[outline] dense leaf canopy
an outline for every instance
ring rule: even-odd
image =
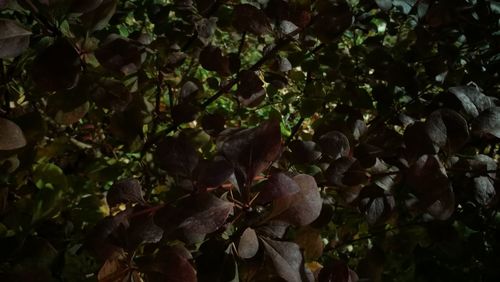
[[[19,0],[0,0],[0,281],[181,281],[323,281],[500,281],[500,186],[497,174],[500,155],[500,2],[489,0]]]

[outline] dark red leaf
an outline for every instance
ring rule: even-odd
[[[110,19],[115,13],[118,2],[118,0],[103,0],[101,4],[96,8],[91,10],[80,17],[82,23],[87,30],[91,32],[103,29],[107,26]]]
[[[159,144],[155,154],[155,159],[158,165],[169,173],[175,175],[177,174],[186,176],[190,176],[192,171],[194,170],[198,163],[199,159],[198,153],[191,143],[184,137],[168,137]]]
[[[109,207],[113,207],[119,204],[124,203],[126,204],[133,203],[145,204],[142,194],[141,186],[138,180],[134,179],[130,179],[128,180],[124,180],[117,182],[115,182],[108,192],[106,198]]]
[[[369,179],[369,174],[361,165],[357,160],[351,157],[341,157],[330,164],[328,168],[325,172],[325,176],[328,182],[336,186],[341,187],[361,185],[366,183]]]
[[[91,92],[91,96],[92,98],[98,106],[116,111],[124,111],[133,98],[129,90],[119,80],[109,79],[103,79],[98,82]]]
[[[213,136],[218,134],[219,133],[224,130],[225,126],[225,116],[221,114],[207,114],[209,115],[204,115],[201,120],[201,124],[204,130],[209,134]]]
[[[447,220],[453,213],[455,209],[455,196],[452,188],[451,187],[446,190],[442,192],[432,204],[427,207],[427,211],[435,218],[439,220]]]
[[[33,63],[31,73],[33,79],[37,86],[44,90],[50,91],[68,89],[74,87],[78,81],[81,72],[81,68],[79,55],[70,43],[64,39],[58,39],[55,43],[39,53]]]
[[[206,187],[217,187],[223,184],[234,172],[233,166],[226,160],[222,159],[217,159],[212,161],[200,162],[198,169],[198,181],[201,186]]]
[[[496,194],[496,189],[495,189],[493,181],[488,177],[484,176],[480,176],[473,179],[473,181],[474,197],[476,202],[483,206],[488,206],[492,203],[495,198]]]
[[[29,45],[31,32],[23,27],[15,21],[1,18],[0,21],[0,59],[14,57],[18,56],[22,53],[27,49]]]
[[[500,139],[500,107],[492,107],[480,113],[480,115],[473,121],[472,126],[472,133],[477,136],[481,137],[485,137],[492,136]]]
[[[199,113],[199,109],[197,106],[190,103],[180,103],[182,104],[175,105],[172,109],[172,120],[173,118],[175,124],[180,124],[190,122],[196,119]]]
[[[231,162],[235,165],[235,169],[239,169],[239,173],[243,173],[246,181],[251,181],[257,175],[270,165],[281,154],[281,145],[280,122],[276,118],[263,123],[259,126],[255,128],[232,131],[228,130],[220,134],[217,144],[219,151]]]
[[[291,157],[294,162],[301,163],[308,163],[313,162],[321,157],[322,154],[315,142],[311,141],[293,140],[289,145],[291,152]]]
[[[271,31],[272,29],[269,19],[263,11],[249,4],[241,4],[234,7],[233,20],[233,26],[240,32],[248,32],[252,33],[256,35],[262,35]]]
[[[191,204],[191,205],[197,209],[178,226],[187,234],[193,233],[198,234],[207,234],[215,231],[223,225],[233,209],[234,204],[230,202],[220,199],[208,193],[204,193],[196,196]]]
[[[331,131],[321,136],[317,144],[321,147],[322,151],[328,155],[335,160],[341,157],[345,157],[349,155],[350,151],[350,147],[348,138],[342,133],[338,131]]]
[[[196,271],[190,261],[192,258],[188,250],[184,247],[180,245],[176,245],[174,246],[166,246],[159,250],[153,262],[147,264],[142,268],[146,274],[148,281],[158,282],[162,281],[177,282],[196,282],[197,278]]]
[[[277,241],[266,238],[261,238],[266,253],[269,257],[273,263],[275,269],[278,275],[286,281],[291,282],[301,282],[302,280],[300,272],[303,264],[303,259],[302,254],[298,245],[294,243],[290,242],[282,241]]]
[[[342,261],[335,260],[322,268],[319,274],[318,281],[321,282],[356,282],[359,280],[358,276],[354,271],[349,268],[347,264]]]
[[[406,174],[406,185],[412,189],[420,200],[423,201],[423,205],[430,205],[438,201],[443,197],[443,203],[448,203],[450,200],[449,191],[452,191],[450,180],[449,180],[444,167],[439,159],[434,155],[423,155],[409,168]],[[439,203],[436,203],[436,209],[439,209]]]
[[[422,122],[416,122],[407,127],[404,133],[404,139],[408,154],[410,158],[417,157],[426,154],[433,154],[438,152],[438,148],[435,145],[426,131],[426,125]]]
[[[459,114],[452,110],[442,109],[432,113],[427,119],[425,123],[425,131],[436,147],[441,148],[448,152],[453,152],[459,149],[467,142],[469,135],[468,125],[465,119]]]
[[[493,100],[488,96],[484,95],[478,87],[473,85],[468,85],[466,86],[462,86],[452,87],[448,89],[449,93],[453,94],[459,102],[463,111],[464,111],[466,115],[473,117],[477,117],[480,113],[494,106]]]
[[[95,9],[104,1],[102,0],[75,0],[71,2],[70,12],[80,13],[86,13]]]
[[[289,177],[283,173],[273,173],[269,178],[262,187],[258,198],[257,199],[258,203],[264,204],[282,197],[286,197],[299,192],[301,188],[299,186],[296,181]]]
[[[348,3],[343,0],[338,1],[336,0],[321,0],[316,3],[316,7],[318,14],[316,19],[313,25],[313,29],[316,35],[324,42],[329,42],[339,37],[346,29],[350,27],[353,21],[353,15]]]
[[[98,50],[95,51],[95,55],[100,64],[106,68],[115,72],[120,73],[126,76],[137,72],[140,68],[145,58],[145,54],[139,45],[127,39],[115,35],[111,35],[104,44],[100,46]]]
[[[255,256],[259,248],[259,244],[257,236],[255,230],[251,228],[247,228],[243,233],[240,238],[240,240],[238,246],[238,255],[242,258],[247,259],[251,258]]]
[[[208,45],[201,52],[199,56],[199,60],[202,67],[210,71],[215,71],[221,76],[227,76],[231,74],[230,67],[230,62],[229,57],[223,56],[222,52],[220,48],[214,46]]]
[[[263,82],[255,72],[247,70],[243,70],[245,71],[241,71],[239,75],[240,79],[238,86],[238,95],[239,95],[244,98],[248,98],[252,96],[254,94],[259,92],[263,90]]]
[[[21,148],[26,145],[26,140],[24,135],[21,129],[13,122],[4,118],[0,118],[0,150],[12,150]]]
[[[359,197],[360,199],[360,209],[366,216],[367,221],[369,225],[375,225],[380,223],[387,219],[395,208],[395,201],[394,196],[390,194],[382,189],[377,187],[365,187],[362,191]]]
[[[272,214],[275,218],[275,219],[284,221],[294,225],[301,226],[307,225],[314,221],[320,214],[322,206],[322,200],[315,179],[311,176],[303,174],[294,177],[293,180],[297,183],[300,188],[299,192],[283,197],[277,199],[274,203],[274,208]]]

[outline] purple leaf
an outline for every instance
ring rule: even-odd
[[[473,121],[472,126],[472,133],[477,136],[481,137],[485,137],[492,136],[496,138],[500,138],[500,107],[493,107],[484,111]]]
[[[275,219],[284,221],[297,226],[302,226],[307,225],[314,221],[320,214],[322,206],[322,200],[315,179],[311,176],[302,174],[294,177],[293,180],[297,183],[300,188],[300,192],[284,197],[278,198],[274,203],[275,208],[273,210],[272,214],[276,216]]]
[[[289,196],[296,193],[300,191],[300,188],[296,181],[289,177],[283,173],[273,173],[265,183],[261,189],[261,191],[257,200],[260,203],[264,204],[269,202],[280,198]]]
[[[4,118],[0,118],[0,150],[12,150],[21,148],[26,145],[26,140],[24,135],[21,129],[13,122]]]
[[[302,281],[300,273],[301,268],[303,264],[303,258],[299,246],[295,243],[283,241],[277,241],[266,238],[261,238],[266,253],[273,263],[275,269],[278,275],[286,281],[291,282],[300,282]]]
[[[232,213],[234,204],[230,202],[220,199],[208,193],[204,193],[196,196],[191,205],[197,209],[178,226],[186,233],[207,234],[215,231],[223,225],[230,214]]]
[[[242,173],[246,181],[252,181],[255,176],[259,174],[273,162],[277,159],[281,152],[281,142],[280,125],[278,120],[274,119],[262,123],[260,126],[251,129],[233,130],[227,130],[221,133],[217,142],[217,146],[219,150],[235,167],[237,173]]]
[[[328,155],[335,160],[341,157],[345,157],[349,155],[350,151],[350,147],[348,138],[342,133],[338,131],[331,131],[321,136],[317,144],[321,147],[322,151]]]
[[[23,27],[15,21],[7,19],[0,19],[0,59],[7,58],[15,57],[23,53],[27,49],[29,45],[31,32]],[[0,3],[0,9],[2,4]]]
[[[158,165],[172,175],[177,175],[190,176],[192,171],[194,170],[198,163],[199,159],[198,153],[191,143],[183,137],[168,137],[158,145],[158,148],[155,154],[155,159]]]
[[[243,233],[240,238],[240,240],[238,246],[238,255],[242,258],[247,259],[251,258],[255,256],[259,248],[259,244],[257,236],[255,230],[251,228],[247,228]]]
[[[242,4],[238,5],[234,8],[233,19],[233,26],[240,32],[248,32],[252,33],[256,35],[262,35],[271,31],[272,29],[269,19],[263,11],[249,4]]]
[[[130,179],[128,180],[124,180],[117,182],[115,182],[108,192],[106,198],[109,207],[113,207],[119,204],[124,203],[126,204],[133,203],[145,204],[142,194],[141,186],[138,180],[134,179]]]

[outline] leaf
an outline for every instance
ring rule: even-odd
[[[452,188],[450,187],[441,193],[438,197],[434,203],[427,207],[427,211],[435,218],[439,220],[446,220],[451,217],[455,209],[455,196]]]
[[[217,27],[217,22],[218,18],[214,17],[212,17],[208,19],[207,18],[203,18],[195,22],[195,28],[197,32],[198,39],[206,46],[206,45],[210,44],[211,40],[212,37]]]
[[[172,109],[172,118],[174,122],[174,124],[178,125],[183,123],[187,123],[192,121],[196,119],[199,113],[199,109],[198,106],[194,105],[191,103],[182,103],[175,105]]]
[[[192,172],[198,164],[199,158],[198,153],[190,142],[184,137],[168,137],[164,140],[160,142],[154,156],[156,162],[161,168],[166,170],[169,174],[176,175],[190,176]]]
[[[286,222],[277,220],[269,220],[265,225],[261,226],[260,226],[256,229],[259,234],[262,234],[268,237],[273,238],[283,238],[290,224]]]
[[[80,13],[86,13],[91,11],[95,9],[100,6],[103,1],[104,0],[73,0],[71,3],[70,10],[71,12]]]
[[[23,53],[27,49],[29,45],[31,32],[23,27],[15,21],[7,19],[0,19],[0,59],[7,58],[15,57]]]
[[[231,74],[230,67],[230,62],[229,58],[223,55],[221,49],[211,45],[207,45],[201,52],[199,56],[199,61],[203,68],[210,71],[215,71],[221,76],[227,76]]]
[[[367,221],[370,226],[372,226],[380,223],[387,219],[395,208],[395,201],[394,196],[380,188],[371,186],[369,187],[365,187],[361,192],[359,198],[360,209],[366,216]]]
[[[128,249],[134,250],[141,244],[146,244],[157,243],[163,238],[164,230],[157,225],[154,221],[153,216],[149,213],[144,213],[137,216],[132,216],[129,221],[129,226],[126,232],[126,238]],[[149,207],[136,206],[133,213],[138,214],[145,210],[149,209]]]
[[[111,258],[107,259],[101,267],[97,275],[97,282],[122,281],[126,281],[129,276],[131,271],[128,267],[125,258]]]
[[[300,188],[300,191],[285,197],[278,198],[274,203],[275,209],[273,210],[273,214],[278,214],[275,219],[284,221],[297,226],[302,226],[307,225],[314,221],[320,214],[322,206],[322,200],[315,179],[311,176],[302,174],[294,177],[293,180],[297,183]]]
[[[264,204],[280,198],[289,196],[298,192],[301,190],[297,182],[283,173],[279,172],[280,173],[274,173],[270,176],[261,189],[260,193],[256,202]]]
[[[83,25],[88,31],[92,32],[103,29],[107,26],[110,19],[115,13],[118,2],[118,0],[103,0],[101,4],[96,8],[85,14],[80,17]]]
[[[158,282],[162,281],[177,282],[197,282],[196,274],[196,270],[190,262],[192,258],[188,250],[183,245],[175,245],[173,246],[165,246],[160,249],[153,262],[147,264],[142,267],[149,281]]]
[[[130,92],[121,81],[114,79],[102,79],[92,88],[91,93],[91,97],[94,102],[99,106],[103,108],[109,109],[120,112],[120,111],[124,111],[132,99],[132,95]]]
[[[197,196],[191,204],[197,209],[178,226],[187,234],[193,233],[198,234],[207,234],[215,231],[223,225],[231,212],[232,213],[234,204],[230,202],[220,199],[208,193],[204,193]]]
[[[330,131],[319,138],[318,144],[321,148],[323,152],[330,156],[334,160],[335,160],[341,157],[345,157],[349,155],[350,151],[350,147],[348,138],[342,133],[338,131]]]
[[[220,153],[235,166],[235,172],[240,174],[240,182],[242,176],[247,181],[252,181],[254,177],[260,173],[274,161],[276,160],[281,152],[281,145],[280,122],[276,119],[272,119],[263,123],[256,128],[239,130],[234,131],[230,130],[221,133],[217,141],[217,146]]]
[[[492,107],[482,112],[472,123],[472,133],[477,136],[484,137],[493,136],[500,139],[500,107]]]
[[[237,266],[237,262],[232,250],[233,248],[229,246],[223,240],[208,239],[200,246],[199,250],[201,254],[196,258],[196,268],[198,276],[198,281],[203,282],[221,281],[234,282],[239,281],[238,276],[239,275]]]
[[[482,112],[494,106],[494,104],[491,98],[483,94],[477,86],[472,85],[462,86],[452,87],[447,90],[456,97],[460,103],[462,108],[468,116],[476,117]]]
[[[234,7],[233,18],[233,26],[240,32],[247,32],[252,33],[256,35],[262,35],[270,32],[272,29],[269,19],[263,11],[249,4],[241,4]]]
[[[241,258],[248,259],[253,257],[256,255],[259,248],[259,244],[257,236],[255,230],[249,227],[248,229],[247,227],[241,236],[240,239],[238,246],[238,254]]]
[[[79,54],[67,40],[63,39],[59,39],[37,55],[33,63],[31,71],[32,78],[36,85],[43,90],[50,91],[60,90],[73,88],[77,83],[81,72],[81,68]]]
[[[282,241],[277,241],[273,240],[263,237],[261,239],[266,253],[272,261],[278,275],[286,281],[291,282],[300,282],[302,281],[300,273],[301,268],[303,264],[303,258],[298,245],[294,243],[290,242]]]
[[[226,160],[222,159],[215,159],[217,160],[201,162],[200,163],[197,169],[198,171],[198,182],[201,186],[206,187],[217,187],[221,185],[230,178],[230,177],[234,172],[233,166]]]
[[[295,163],[309,163],[313,162],[317,160],[321,157],[322,153],[315,142],[311,141],[293,140],[289,145],[291,152],[291,157]]]
[[[404,134],[404,141],[410,158],[413,157],[419,157],[425,154],[434,154],[438,152],[438,147],[434,143],[427,131],[428,130],[426,124],[422,122],[416,122],[406,127]]]
[[[493,181],[488,177],[484,176],[480,176],[473,179],[474,198],[476,202],[483,206],[487,207],[488,206],[492,203],[496,196],[496,189],[495,189]]]
[[[439,148],[443,148],[448,152],[453,152],[459,149],[468,141],[469,135],[468,124],[464,118],[453,110],[446,109],[442,109],[434,112],[428,117],[425,123],[425,130],[431,141]]]
[[[104,67],[115,72],[120,73],[126,76],[137,72],[141,67],[142,63],[145,59],[145,54],[142,49],[138,44],[125,38],[114,35],[110,35],[105,43],[102,45],[95,51],[95,55],[100,64]]]
[[[56,122],[67,125],[73,124],[77,122],[84,117],[87,113],[89,109],[89,103],[87,99],[86,95],[78,95],[82,93],[69,91],[69,93],[65,91],[66,92],[59,92],[49,96],[47,100],[47,113],[53,117]],[[77,87],[71,90],[74,90],[81,87]]]
[[[4,118],[0,118],[0,150],[12,150],[21,148],[26,146],[27,142],[23,133],[21,129],[13,122]]]
[[[204,115],[201,119],[201,124],[203,128],[206,132],[212,136],[216,136],[217,135],[224,130],[225,126],[226,119],[224,115],[215,113],[214,114],[210,114]]]
[[[423,155],[409,168],[406,174],[406,183],[410,188],[414,190],[418,198],[422,200],[426,203],[431,204],[438,200],[442,195],[451,189],[451,184],[444,167],[436,155]]]
[[[305,261],[313,261],[319,259],[323,253],[324,245],[323,241],[321,237],[321,229],[311,228],[309,225],[304,227],[300,228],[294,240],[300,247],[303,251]]]
[[[118,242],[114,242],[110,240],[113,234],[118,230],[126,230],[129,226],[129,218],[133,210],[131,209],[127,209],[113,216],[108,216],[104,218],[93,227],[86,235],[85,246],[93,255],[102,260],[105,260],[124,251]]]
[[[316,9],[318,14],[312,28],[315,33],[322,42],[329,42],[334,40],[342,34],[346,29],[350,27],[353,21],[353,15],[348,3],[343,0],[338,1],[334,0],[320,0],[316,5]]]
[[[388,10],[392,8],[392,0],[375,0],[375,1],[379,7],[380,8],[383,10]]]
[[[244,70],[239,73],[240,80],[238,84],[238,95],[239,95],[244,98],[248,98],[252,96],[254,94],[260,92],[265,89],[263,87],[263,82],[255,72],[248,70]]]
[[[342,157],[332,162],[324,174],[327,182],[339,187],[343,187],[352,186],[362,185],[367,183],[369,179],[369,174],[361,165],[359,161],[354,158],[350,157]]]
[[[35,166],[33,170],[33,180],[36,186],[40,189],[44,189],[46,188],[54,190],[65,190],[68,186],[68,180],[63,171],[60,167],[54,164],[50,163],[42,163]]]
[[[119,204],[124,203],[126,204],[133,203],[145,204],[145,200],[143,199],[142,194],[141,186],[138,180],[134,179],[130,179],[126,180],[115,182],[106,195],[106,199],[109,207],[114,207]]]
[[[337,260],[333,260],[333,261],[326,265],[321,270],[318,277],[318,282],[357,282],[359,279],[357,274],[352,270],[348,266],[345,262]]]

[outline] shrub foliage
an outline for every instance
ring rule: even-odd
[[[499,2],[487,0],[0,0],[0,281],[295,281],[500,281],[500,231],[498,163],[500,149]]]

